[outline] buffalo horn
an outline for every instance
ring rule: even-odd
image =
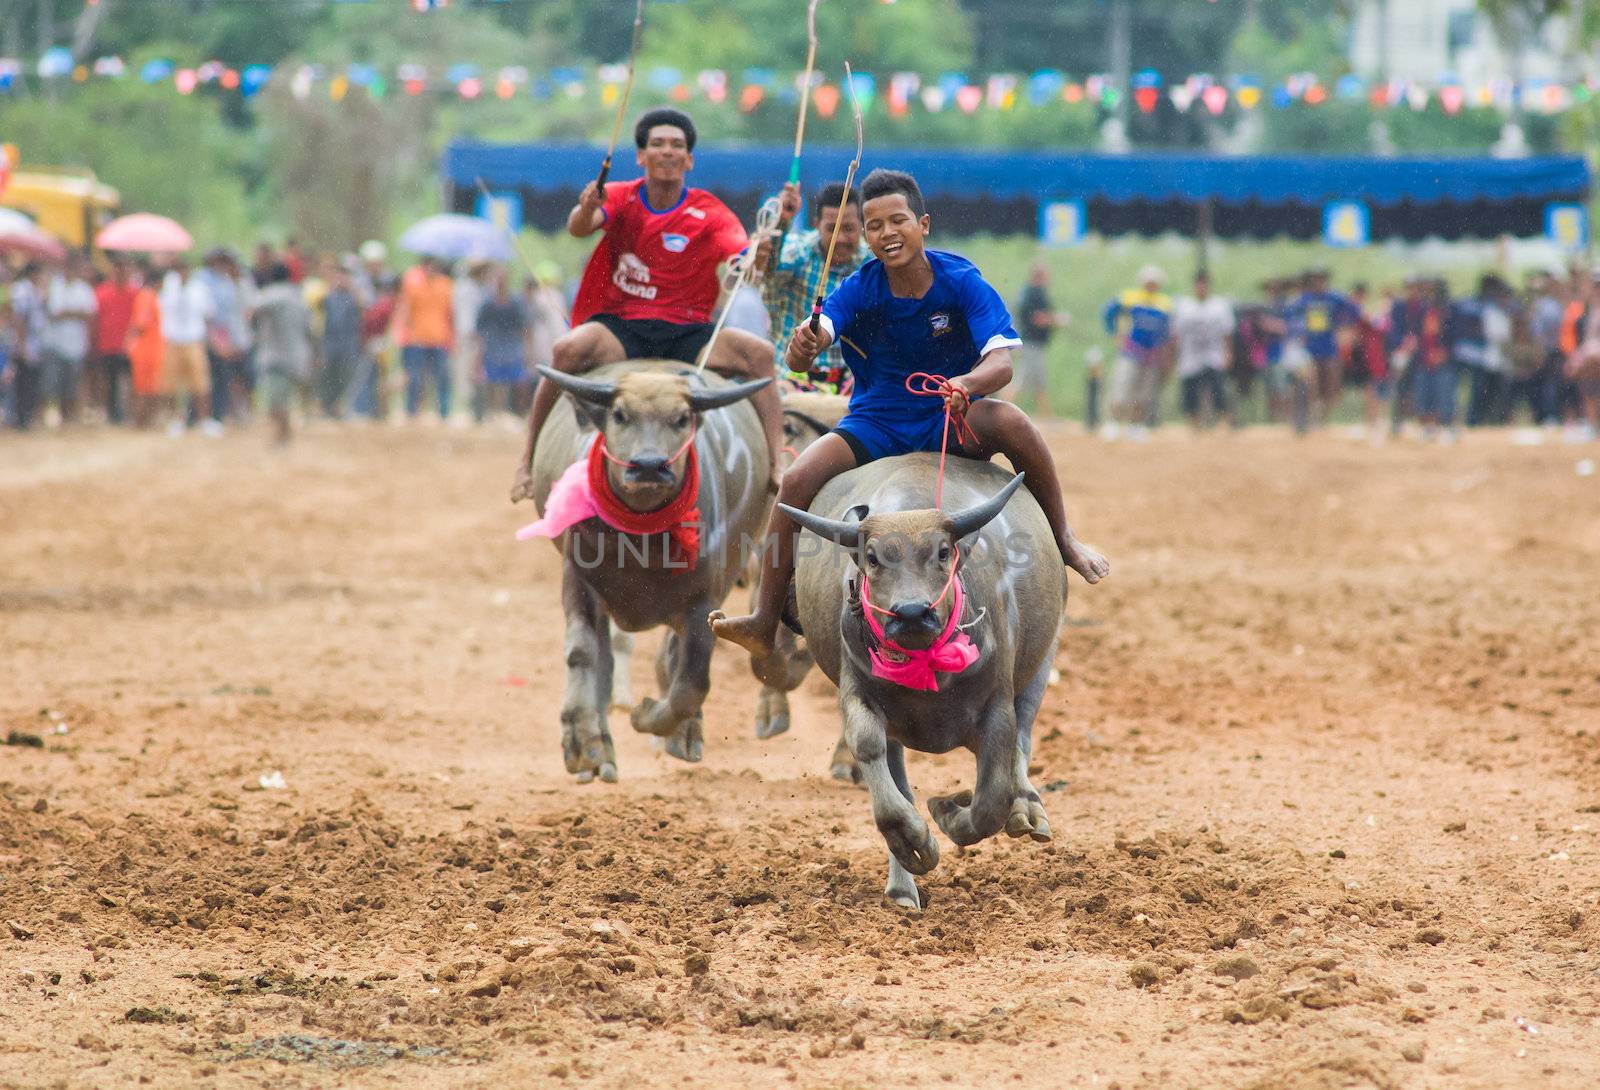
[[[583,379],[542,365],[537,367],[540,374],[566,392],[571,394],[580,401],[602,406],[608,406],[616,396],[617,389],[615,384]]]
[[[860,523],[834,520],[821,517],[781,503],[777,506],[802,527],[831,540],[848,549],[854,549],[859,545]]]
[[[771,383],[773,379],[769,377],[716,389],[697,389],[692,391],[689,396],[691,407],[698,412],[725,407],[748,397]]]
[[[959,539],[977,531],[998,515],[1022,483],[1025,475],[1019,472],[995,495],[977,506],[950,516],[948,525],[951,536]]]

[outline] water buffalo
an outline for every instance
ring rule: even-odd
[[[612,698],[614,663],[606,620],[627,633],[664,625],[670,629],[655,663],[661,699],[646,697],[630,710],[633,729],[662,738],[666,752],[689,762],[701,759],[703,743],[701,707],[709,688],[709,664],[714,640],[706,621],[745,570],[749,549],[767,512],[769,461],[760,422],[746,399],[770,382],[770,378],[739,384],[668,361],[635,361],[599,367],[580,378],[540,367],[541,374],[569,394],[546,422],[533,457],[533,497],[547,524],[554,513],[552,489],[565,474],[595,482],[603,461],[603,487],[614,501],[609,512],[555,528],[563,555],[562,602],[566,620],[566,686],[560,714],[565,765],[582,782],[617,779],[616,755],[605,717]],[[662,514],[685,511],[669,528],[630,532],[614,527],[659,522]],[[691,475],[698,478],[698,500],[691,505],[684,490]],[[597,427],[604,447],[591,453]]]
[[[866,464],[829,482],[807,512],[785,508],[802,527],[845,548],[803,537],[797,547],[796,601],[810,652],[825,674],[837,683],[846,741],[871,795],[874,819],[891,852],[886,894],[902,907],[921,908],[913,874],[926,874],[938,864],[939,848],[916,809],[905,772],[904,748],[940,754],[962,746],[977,754],[976,790],[928,800],[929,813],[957,845],[971,845],[1001,831],[1045,841],[1052,835],[1038,794],[1027,778],[1033,722],[1048,684],[1066,592],[1065,573],[1047,521],[1033,497],[991,463],[955,458],[946,464],[942,504],[951,514],[928,508],[938,471],[938,455],[916,454]],[[922,689],[906,669],[926,671]],[[932,668],[917,653],[937,651]],[[961,657],[975,648],[976,661]]]
[[[763,682],[755,720],[755,735],[764,740],[784,733],[791,727],[788,693],[797,688],[811,669],[812,659],[793,631],[786,626],[780,626],[772,654],[759,662],[752,662],[753,673]],[[848,407],[847,397],[803,391],[786,393],[783,398],[785,450],[780,464],[785,468],[803,451],[837,424]],[[834,759],[834,776],[850,781],[852,764],[841,742]]]

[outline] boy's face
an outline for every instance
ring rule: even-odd
[[[688,170],[692,169],[693,157],[689,149],[686,135],[682,129],[672,125],[656,125],[648,131],[645,147],[637,151],[637,161],[650,181],[672,183],[681,182]]]
[[[928,215],[916,216],[903,193],[897,192],[871,199],[863,205],[864,229],[867,243],[873,254],[888,268],[903,268],[920,259],[924,249],[924,241],[929,231],[930,221]]]

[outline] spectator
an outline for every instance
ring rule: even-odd
[[[533,368],[553,366],[553,346],[555,341],[569,329],[569,313],[561,287],[562,277],[560,267],[553,262],[543,261],[536,268],[537,279],[528,281],[525,288],[533,330],[530,362]],[[531,376],[534,385],[540,380],[535,369]]]
[[[1211,294],[1209,273],[1202,269],[1193,278],[1193,296],[1179,298],[1173,308],[1172,328],[1177,350],[1177,374],[1180,381],[1183,412],[1196,431],[1209,429],[1220,415],[1234,418],[1226,388],[1225,375],[1230,365],[1235,318],[1232,306],[1226,299]]]
[[[1451,341],[1452,309],[1444,281],[1435,279],[1426,283],[1413,331],[1408,332],[1408,346],[1413,354],[1413,374],[1415,409],[1424,429],[1424,438],[1446,442],[1454,441],[1457,388],[1459,384],[1457,345]]]
[[[440,420],[448,419],[451,407],[451,383],[447,356],[453,342],[452,307],[453,291],[451,281],[436,258],[426,257],[405,275],[393,319],[394,336],[401,347],[401,359],[406,378],[405,406],[408,418],[415,420],[421,407],[424,390],[430,377],[434,383]]]
[[[370,307],[376,299],[383,285],[391,279],[386,264],[388,256],[387,247],[379,240],[369,240],[361,244],[358,254],[361,262],[361,267],[354,277],[357,295],[363,307]]]
[[[13,334],[16,350],[12,365],[12,409],[14,426],[24,430],[31,426],[39,407],[46,334],[49,326],[47,303],[50,269],[42,261],[36,261],[26,265],[12,287],[11,302]]]
[[[298,285],[305,280],[308,270],[308,262],[300,250],[297,240],[293,237],[289,237],[286,241],[282,261],[288,267],[291,282]]]
[[[1036,261],[1030,271],[1029,281],[1023,292],[1016,311],[1019,335],[1023,343],[1013,354],[1015,374],[1014,383],[1017,403],[1037,419],[1051,417],[1048,358],[1049,344],[1056,329],[1070,323],[1069,315],[1055,313],[1048,293],[1049,271],[1044,261]]]
[[[474,323],[486,297],[485,285],[489,271],[489,263],[481,260],[472,260],[464,263],[461,274],[456,277],[452,291],[453,346],[450,355],[450,379],[453,389],[467,393],[465,409],[476,419],[482,419],[484,388],[478,374]]]
[[[1498,277],[1491,274],[1480,279],[1478,298],[1480,304],[1483,335],[1483,349],[1480,364],[1468,373],[1471,378],[1466,426],[1473,427],[1502,424],[1506,418],[1505,400],[1510,378],[1510,354],[1513,329],[1509,286]]]
[[[1590,276],[1581,296],[1576,301],[1579,308],[1575,325],[1573,347],[1566,363],[1565,375],[1575,388],[1579,400],[1580,414],[1568,430],[1569,441],[1591,441],[1600,436],[1600,269]]]
[[[175,256],[163,281],[159,298],[162,337],[166,347],[162,371],[165,389],[174,414],[168,424],[168,435],[182,437],[189,419],[197,416],[210,395],[210,372],[205,350],[207,324],[213,312],[211,298],[203,281],[192,274],[186,257]],[[223,433],[219,421],[207,418],[200,425],[203,434],[216,439]]]
[[[398,283],[394,277],[385,274],[373,282],[374,297],[363,313],[363,340],[362,375],[357,384],[355,411],[374,420],[387,420],[390,397],[388,378],[393,371],[392,342],[389,333],[397,303]]]
[[[501,267],[492,272],[490,293],[481,305],[473,323],[477,363],[475,367],[485,392],[477,419],[479,423],[498,406],[514,418],[528,383],[527,364],[531,325],[527,303],[510,292],[508,273]]]
[[[1525,305],[1521,308],[1513,339],[1513,373],[1507,400],[1507,418],[1514,416],[1518,403],[1527,403],[1532,423],[1551,427],[1559,421],[1557,398],[1563,362],[1560,347],[1563,308],[1554,278],[1548,273],[1538,272],[1530,278]]]
[[[1393,301],[1388,295],[1373,297],[1364,281],[1355,285],[1350,298],[1357,315],[1351,347],[1351,364],[1349,371],[1362,379],[1366,391],[1365,406],[1366,434],[1376,442],[1382,438],[1383,409],[1392,393],[1389,356],[1386,342]]]
[[[92,268],[86,256],[72,255],[49,283],[46,293],[47,326],[43,347],[42,389],[47,425],[77,420],[79,387],[82,383],[92,341],[92,329],[96,311],[95,292],[89,280]]]
[[[1152,413],[1170,340],[1171,302],[1161,290],[1166,274],[1155,265],[1147,265],[1138,273],[1140,287],[1126,291],[1106,306],[1102,317],[1106,331],[1113,334],[1125,327],[1112,375],[1110,393],[1112,419],[1101,433],[1108,439],[1116,438],[1119,424],[1127,426],[1130,437],[1142,439],[1148,436],[1146,422]]]
[[[130,403],[131,366],[128,351],[134,306],[139,289],[128,258],[119,256],[112,259],[112,275],[95,287],[96,311],[93,337],[95,368],[100,373],[104,393],[107,421],[121,426],[126,420]]]
[[[1312,418],[1317,425],[1325,425],[1342,395],[1343,376],[1340,364],[1340,343],[1357,321],[1358,312],[1349,298],[1329,289],[1329,272],[1320,266],[1305,273],[1302,293],[1294,304],[1292,324],[1303,342],[1310,366],[1304,377],[1309,398]]]
[[[322,369],[320,373],[320,401],[323,413],[331,418],[344,419],[357,393],[356,384],[362,356],[364,315],[351,268],[335,265],[330,272],[329,290],[323,300],[322,345]]]
[[[140,428],[149,427],[164,396],[165,384],[162,372],[165,355],[158,290],[155,273],[147,261],[140,265],[137,290],[131,310],[126,351],[130,364],[133,423]]]
[[[210,417],[218,428],[229,418],[247,418],[250,387],[248,357],[252,338],[248,316],[251,293],[246,290],[236,257],[230,249],[218,247],[206,255],[203,268],[195,275],[203,283],[212,305],[206,324],[206,353],[211,390]]]
[[[291,408],[298,392],[311,374],[311,318],[302,290],[293,283],[289,266],[281,262],[269,270],[267,283],[260,292],[253,320],[256,343],[256,363],[273,432],[273,445],[282,448],[291,441]]]
[[[863,239],[859,192],[852,188],[847,199],[843,184],[835,182],[823,187],[813,199],[815,229],[790,232],[790,226],[802,203],[797,186],[786,186],[781,197],[780,226],[784,233],[775,244],[764,240],[756,252],[757,267],[766,269],[761,291],[772,322],[778,373],[788,374],[781,358],[795,326],[809,320],[816,297],[828,295],[870,255]],[[850,381],[839,346],[830,346],[807,377],[788,376],[793,386],[845,393]],[[825,286],[821,278],[830,242],[833,246],[833,260]]]

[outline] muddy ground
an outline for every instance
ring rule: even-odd
[[[1593,448],[1521,448],[1493,435],[1452,448],[1368,447],[1331,434],[1300,442],[1269,432],[1113,446],[1053,432],[1078,526],[1116,565],[1101,588],[1074,586],[1056,686],[1036,727],[1036,764],[1056,838],[946,849],[916,917],[882,901],[885,857],[862,790],[827,778],[837,723],[828,686],[814,678],[797,695],[792,733],[759,743],[750,728],[756,689],[740,656],[718,652],[702,765],[675,763],[614,715],[623,782],[576,787],[562,770],[556,723],[562,673],[555,551],[511,539],[528,514],[503,501],[517,440],[507,433],[321,427],[280,457],[253,431],[212,442],[103,432],[0,438],[0,732],[0,940],[0,1086],[687,1086],[1594,1087],[1600,1071],[1600,478],[1574,472]],[[970,756],[911,759],[919,798],[971,784]],[[632,676],[644,693],[650,655],[638,655]]]

